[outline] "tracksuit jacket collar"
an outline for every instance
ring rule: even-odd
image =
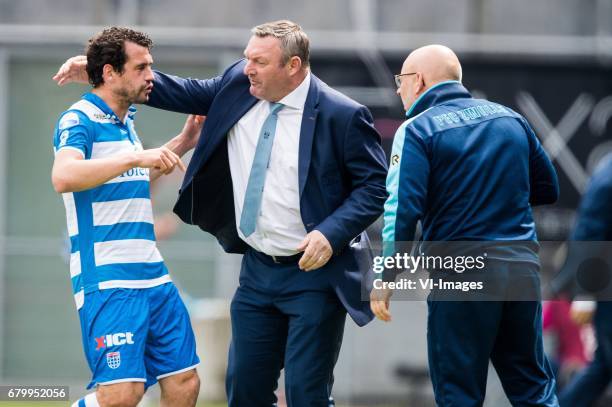
[[[441,104],[450,100],[461,98],[472,98],[472,97],[468,90],[458,81],[444,81],[433,86],[423,93],[419,97],[412,105],[406,113],[406,117],[409,119],[421,113],[431,107]]]

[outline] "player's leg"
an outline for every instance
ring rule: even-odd
[[[97,400],[101,407],[136,407],[143,397],[145,390],[143,382],[125,382],[108,385],[99,385],[96,391]]]
[[[274,302],[283,313],[289,316],[289,325],[285,356],[285,394],[288,407],[327,407],[334,404],[330,397],[333,380],[333,370],[340,351],[343,335],[346,316],[346,310],[340,302],[335,293],[314,291],[297,293],[280,299]]]
[[[144,383],[140,382],[127,382],[108,385],[99,385],[95,393],[91,393],[74,403],[71,407],[136,407],[141,400],[144,394]]]
[[[168,283],[160,286],[147,289],[150,308],[149,332],[145,352],[145,363],[147,374],[147,388],[159,380],[161,391],[161,405],[176,407],[194,407],[199,393],[200,383],[195,368],[199,363],[199,359],[196,353],[195,339],[187,310],[174,284]]]
[[[200,382],[196,369],[191,369],[187,371],[158,379],[161,389],[161,401],[160,405],[163,407],[191,407],[196,405],[200,387]]]
[[[96,391],[88,394],[84,397],[78,400],[71,405],[71,407],[100,407],[100,404],[98,402]]]
[[[111,289],[86,294],[83,306],[79,311],[85,352],[92,374],[92,379],[88,388],[97,388],[96,392],[89,395],[75,403],[78,406],[136,406],[144,394],[146,377],[144,362],[144,351],[148,328],[147,319],[147,301],[142,294],[142,290],[120,289]]]

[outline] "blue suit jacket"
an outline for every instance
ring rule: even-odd
[[[298,172],[301,216],[307,232],[317,229],[324,234],[333,248],[334,256],[326,266],[331,276],[331,283],[347,310],[360,326],[372,320],[368,301],[362,301],[362,281],[367,255],[362,258],[363,264],[359,266],[360,253],[350,242],[361,234],[382,212],[385,198],[386,159],[368,109],[334,90],[313,75],[304,109],[300,135]],[[153,91],[148,104],[154,107],[183,113],[205,115],[207,119],[187,170],[174,211],[184,222],[196,225],[215,236],[226,252],[244,253],[249,246],[237,235],[232,186],[226,138],[228,132],[258,100],[250,94],[248,78],[242,73],[246,61],[240,60],[231,66],[220,76],[206,80],[180,78],[156,72]],[[368,238],[363,234],[361,243]]]
[[[579,284],[578,271],[584,269],[581,264],[591,258],[601,259],[612,265],[612,255],[610,250],[612,238],[612,154],[608,154],[601,161],[594,172],[577,211],[576,222],[568,246],[568,253],[565,264],[559,273],[551,282],[551,293],[556,295],[565,292],[572,296],[578,294],[597,295],[601,301],[605,299],[608,303],[602,306],[598,305],[597,314],[607,314],[608,320],[612,320],[612,302],[609,301],[612,296],[612,288],[609,283],[606,287],[600,286],[600,291],[596,293],[585,291],[585,287]],[[607,279],[606,275],[594,274],[590,277]],[[604,268],[600,270],[592,270],[588,271],[606,273],[610,272]],[[583,274],[581,279],[583,284],[587,275]]]

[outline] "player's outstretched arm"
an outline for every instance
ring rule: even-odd
[[[180,157],[181,157],[196,146],[199,140],[203,125],[206,118],[205,116],[189,115],[181,132],[176,136],[167,142],[164,147],[170,150]],[[150,173],[150,181],[153,181],[163,174],[162,170],[154,169]]]
[[[168,174],[177,166],[184,171],[185,167],[177,154],[162,146],[160,148],[144,150],[138,152],[122,154],[116,156],[105,158],[85,160],[80,152],[70,149],[61,150],[56,154],[52,172],[52,183],[55,190],[59,193],[82,191],[98,186],[122,174],[133,167],[156,169],[162,174]]]

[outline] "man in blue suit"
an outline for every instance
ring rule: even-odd
[[[429,365],[437,406],[481,406],[484,402],[489,359],[496,368],[507,396],[514,406],[556,406],[555,381],[543,350],[539,288],[537,241],[531,207],[554,202],[558,196],[558,184],[555,170],[535,135],[524,118],[506,107],[486,100],[474,99],[461,83],[462,71],[458,58],[449,48],[439,45],[431,45],[415,50],[409,55],[396,79],[399,94],[407,111],[407,119],[396,132],[387,184],[389,198],[385,204],[383,244],[384,255],[395,255],[397,244],[412,242],[417,221],[421,221],[423,233],[420,249],[428,255],[438,250],[450,250],[457,261],[466,254],[488,254],[483,272],[450,273],[444,270],[430,270],[432,275],[453,283],[482,282],[486,292],[477,298],[487,297],[493,301],[473,301],[474,297],[448,295],[443,289],[431,291],[428,301],[428,323],[427,334]],[[380,319],[388,321],[390,290],[372,292],[372,309]],[[529,294],[508,300],[492,287],[501,287],[504,294],[512,292],[520,284],[529,289]],[[448,242],[465,242],[461,246]]]
[[[333,369],[341,347],[346,311],[360,327],[373,318],[362,281],[364,268],[371,266],[359,261],[368,238],[363,232],[382,212],[385,199],[386,159],[369,110],[329,87],[309,71],[309,39],[298,25],[289,21],[278,21],[257,26],[244,52],[245,58],[231,65],[222,75],[208,80],[184,79],[157,72],[148,105],[162,109],[208,116],[201,137],[190,163],[174,210],[187,223],[196,225],[215,236],[227,252],[244,254],[240,275],[240,284],[231,303],[232,337],[226,381],[229,405],[244,407],[272,406],[277,402],[274,394],[281,369],[285,369],[286,397],[289,406],[328,406],[333,380]],[[84,80],[78,61],[71,61],[61,69],[57,79],[61,84],[71,80]]]
[[[553,293],[566,292],[580,295],[584,294],[584,287],[577,286],[580,276],[577,275],[578,270],[591,272],[594,277],[601,273],[599,277],[600,282],[607,281],[608,286],[585,284],[596,289],[590,292],[601,290],[597,303],[583,302],[574,302],[572,306],[572,316],[581,324],[593,322],[596,334],[597,346],[593,359],[585,369],[581,372],[564,388],[559,397],[561,407],[587,407],[595,404],[612,382],[612,300],[609,296],[610,290],[610,269],[600,264],[599,270],[593,270],[592,266],[581,269],[580,265],[592,257],[606,260],[609,268],[610,260],[609,243],[612,239],[612,154],[608,154],[595,171],[580,204],[568,251],[568,258],[564,267],[551,284]]]

